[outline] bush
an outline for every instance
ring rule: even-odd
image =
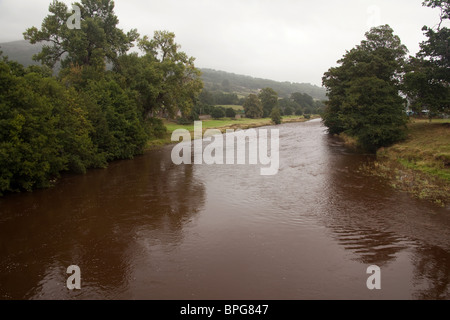
[[[227,108],[226,111],[226,117],[233,118],[237,117],[236,116],[236,111],[232,108]]]
[[[200,114],[211,115],[213,110],[214,110],[214,106],[208,105],[204,105],[202,108],[203,113],[202,111]]]
[[[284,111],[284,115],[289,116],[291,116],[294,112],[294,111],[291,107],[287,106],[289,107],[286,107]]]
[[[270,116],[274,124],[278,125],[281,124],[282,121],[280,109],[278,108],[274,108],[272,111]]]
[[[177,124],[182,125],[191,125],[193,122],[193,120],[188,119],[184,117],[182,117],[177,119]]]
[[[214,119],[220,119],[225,117],[225,110],[224,112],[223,108],[217,107],[212,110],[211,115]]]
[[[162,120],[157,118],[149,118],[147,121],[148,128],[149,134],[151,138],[158,138],[160,139],[165,137],[167,133],[167,129],[164,124]]]

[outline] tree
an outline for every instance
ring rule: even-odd
[[[214,119],[220,119],[225,117],[226,115],[224,110],[221,107],[217,107],[212,110],[211,115],[213,118]]]
[[[292,100],[299,106],[304,109],[309,107],[309,108],[313,106],[314,104],[314,99],[309,95],[305,93],[296,92],[292,94],[291,95],[291,100]]]
[[[323,78],[323,84],[327,88],[329,100],[323,115],[324,123],[328,128],[330,134],[339,134],[344,132],[356,138],[362,148],[372,152],[380,147],[387,146],[405,137],[406,123],[407,119],[404,110],[404,101],[399,95],[400,80],[405,62],[406,48],[388,25],[384,25],[370,30],[366,35],[366,39],[353,49],[347,52],[342,59],[338,61],[340,66],[331,68],[325,74]]]
[[[247,98],[244,103],[244,108],[246,117],[254,119],[262,117],[264,112],[262,104],[258,97],[259,96],[253,95],[255,94],[250,94]]]
[[[88,66],[99,69],[104,70],[107,62],[116,63],[119,56],[124,54],[132,47],[134,42],[139,36],[135,28],[127,33],[117,27],[119,21],[114,12],[114,0],[84,0],[75,4],[81,9],[81,30],[70,30],[66,23],[71,15],[64,3],[56,0],[51,3],[49,7],[50,14],[44,20],[40,30],[35,27],[29,28],[24,33],[24,38],[34,44],[38,42],[45,42],[42,51],[34,56],[34,60],[39,61],[43,64],[53,68],[57,62],[61,60],[63,68],[71,65]]]
[[[157,111],[167,112],[172,118],[179,110],[184,115],[189,115],[203,87],[203,83],[200,77],[201,73],[194,65],[195,58],[188,57],[186,53],[179,51],[180,46],[175,43],[175,34],[167,31],[156,31],[152,40],[145,36],[139,40],[139,46],[146,55],[153,58],[157,63],[155,67],[160,76],[159,92],[151,106],[147,107],[146,112]]]
[[[147,138],[142,114],[139,110],[129,91],[123,89],[113,80],[104,80],[98,81],[91,81],[85,90],[84,95],[84,102],[86,103],[92,123],[96,129],[92,137],[94,142],[98,145],[99,151],[105,154],[108,161],[119,159],[130,159],[143,151]]]
[[[277,107],[278,105],[278,94],[271,88],[264,88],[266,89],[262,89],[258,96],[262,104],[263,108],[263,117],[268,117],[273,109]]]
[[[46,75],[47,70],[41,70],[36,66],[26,69],[16,63],[11,63],[4,59],[0,64],[0,162],[0,194],[4,192],[14,192],[49,186],[51,180],[59,177],[60,172],[67,171],[84,173],[88,167],[104,167],[107,159],[99,152],[91,137],[95,130],[90,121],[88,111],[82,97],[72,88],[68,88],[52,77]]]
[[[215,96],[209,91],[205,89],[203,89],[199,95],[200,104],[201,103],[205,105],[215,105],[220,103],[216,102]]]
[[[284,109],[284,115],[289,116],[290,116],[294,113],[294,109],[292,107],[288,106]]]
[[[274,108],[271,113],[270,116],[273,123],[277,125],[281,124],[282,120],[281,113],[279,108]]]
[[[136,52],[119,57],[118,62],[114,69],[115,73],[114,74],[115,79],[122,88],[130,90],[136,93],[135,97],[143,117],[146,118],[152,111],[156,111],[157,99],[160,94],[163,83],[163,75],[159,68],[158,63],[152,56],[145,55],[140,58]]]
[[[427,0],[422,4],[428,7],[440,9],[440,21],[436,28],[423,27],[427,40],[421,43],[421,49],[416,56],[411,58],[407,67],[407,72],[404,77],[404,90],[410,100],[412,109],[419,112],[425,109],[429,110],[430,121],[434,113],[450,113],[450,53],[449,48],[450,30],[442,24],[450,19],[450,1],[436,0]]]
[[[236,116],[236,111],[232,108],[227,108],[226,111],[226,117],[233,118],[233,120]]]

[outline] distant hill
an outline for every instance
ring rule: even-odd
[[[211,69],[201,69],[202,73],[202,78],[205,84],[205,89],[212,91],[232,92],[242,96],[246,96],[251,93],[257,93],[259,89],[269,87],[275,90],[281,98],[288,98],[291,94],[296,92],[305,93],[318,100],[327,100],[326,91],[325,89],[311,84],[304,83],[279,82],[266,79],[254,78],[249,76],[239,75],[222,71],[218,71]]]
[[[18,62],[25,66],[35,65],[39,65],[40,63],[32,60],[32,56],[40,52],[43,45],[41,44],[31,45],[28,41],[24,40],[15,41],[0,44],[0,51],[3,51],[3,56],[7,56],[10,60]]]
[[[202,78],[205,84],[205,88],[211,91],[232,92],[244,97],[251,93],[257,93],[259,89],[268,87],[272,88],[278,93],[280,97],[285,98],[289,97],[292,93],[297,92],[305,93],[318,100],[327,100],[325,89],[311,84],[303,83],[279,82],[266,79],[255,78],[247,76],[210,69],[201,69],[202,73]],[[31,45],[28,41],[24,40],[17,41],[0,44],[0,51],[11,60],[17,61],[25,66],[38,65],[39,63],[32,60],[32,56],[40,52],[42,48],[42,44]]]

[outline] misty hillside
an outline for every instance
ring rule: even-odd
[[[326,100],[326,89],[310,84],[303,83],[279,82],[266,79],[254,78],[249,76],[239,75],[222,71],[218,71],[210,69],[201,69],[202,73],[202,77],[205,84],[205,89],[212,91],[221,91],[237,93],[242,96],[245,96],[251,93],[257,93],[258,90],[269,87],[275,90],[281,98],[288,98],[293,93],[298,92],[305,93],[318,100]]]
[[[281,82],[265,79],[253,78],[253,77],[209,69],[201,69],[202,73],[202,78],[205,84],[205,89],[212,91],[233,92],[242,96],[246,96],[251,93],[257,93],[258,90],[268,87],[272,88],[278,93],[280,97],[285,98],[289,97],[292,93],[297,92],[305,93],[318,100],[323,100],[327,99],[325,89],[311,84],[305,84],[286,82]],[[40,64],[32,60],[32,56],[40,52],[42,44],[31,45],[28,41],[24,40],[17,41],[0,44],[0,51],[3,51],[3,55],[26,66]]]
[[[40,52],[42,47],[42,44],[31,45],[28,41],[24,40],[15,41],[0,44],[0,49],[3,53],[3,56],[7,56],[11,60],[16,61],[25,66],[35,65],[39,65],[39,62],[33,61],[32,56]]]

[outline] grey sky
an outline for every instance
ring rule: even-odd
[[[305,82],[321,85],[322,75],[342,57],[345,52],[359,43],[371,26],[388,23],[413,55],[419,50],[419,44],[424,38],[421,30],[424,25],[433,26],[437,24],[440,11],[422,7],[422,0],[324,0],[320,1],[292,0],[129,0],[116,0],[116,13],[120,20],[120,27],[127,31],[132,28],[137,28],[141,35],[152,35],[155,30],[167,30],[175,33],[177,42],[188,55],[196,57],[197,66],[282,81]],[[33,26],[39,27],[43,19],[48,13],[48,6],[51,0],[0,0],[0,43],[23,39],[22,32],[27,28]],[[76,1],[63,0],[67,5]]]

